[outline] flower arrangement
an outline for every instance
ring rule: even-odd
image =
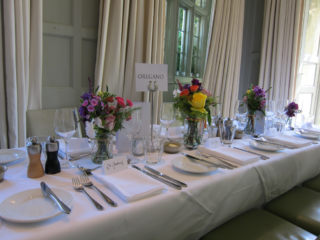
[[[125,121],[130,121],[132,112],[140,108],[132,108],[133,104],[128,98],[126,101],[124,99],[113,94],[108,92],[108,87],[106,87],[106,92],[98,92],[99,86],[98,86],[93,93],[92,88],[92,83],[89,77],[89,91],[85,93],[80,97],[80,101],[82,104],[79,109],[80,119],[86,126],[86,132],[89,138],[99,138],[104,134],[109,133],[114,135],[117,131],[123,129],[122,122]]]
[[[255,86],[251,85],[251,86],[244,95],[242,100],[244,104],[247,104],[249,111],[253,112],[256,111],[261,111],[265,116],[265,111],[263,110],[266,100],[265,94],[271,89],[271,87],[267,90],[266,91],[259,87],[260,86]]]
[[[294,117],[295,117],[295,112],[296,114],[299,109],[299,105],[294,102],[289,103],[291,104],[287,104],[289,105],[285,107],[285,112],[288,117],[288,119]]]
[[[186,115],[194,119],[201,119],[205,120],[207,117],[209,125],[211,124],[211,116],[209,106],[216,106],[217,102],[215,98],[213,98],[211,92],[203,88],[202,89],[202,84],[198,79],[194,79],[190,82],[193,84],[186,84],[182,86],[178,79],[179,89],[173,91],[174,97],[174,107],[179,110]],[[185,120],[182,116],[180,120]]]

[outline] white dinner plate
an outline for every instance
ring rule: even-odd
[[[273,152],[282,150],[286,149],[284,147],[275,145],[276,144],[264,143],[259,142],[252,140],[254,141],[250,141],[249,143],[251,146],[260,150],[269,151],[273,151]]]
[[[13,222],[25,223],[30,222],[37,222],[49,219],[58,215],[62,213],[55,202],[48,197],[45,196],[40,188],[35,189],[31,189],[17,193],[7,198],[1,202],[0,207],[0,216],[4,219]],[[73,204],[73,199],[72,195],[68,192],[64,190],[52,188],[51,190],[56,194],[56,196],[70,208]]]
[[[181,156],[174,159],[172,163],[174,167],[175,167],[181,170],[192,173],[205,173],[214,171],[218,169],[217,167],[211,167],[208,163],[208,167],[205,163],[199,163],[196,161],[192,161],[186,157],[185,156]]]
[[[305,132],[295,131],[294,133],[299,136],[304,137],[302,138],[313,139],[318,139],[320,138],[320,134],[311,133],[307,132],[309,133]]]
[[[27,155],[25,151],[16,149],[3,149],[1,150],[0,151],[0,164],[4,164],[18,160],[22,158],[26,157],[26,154]]]

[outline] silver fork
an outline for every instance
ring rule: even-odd
[[[226,160],[222,158],[214,155],[210,155],[208,154],[202,153],[198,150],[196,150],[196,154],[198,154],[198,155],[206,158],[210,158],[210,157],[215,159],[220,162],[223,163],[223,164],[233,168],[238,168],[238,166],[232,164],[226,161],[224,161]]]
[[[72,182],[73,186],[76,191],[82,191],[87,195],[94,205],[98,210],[104,210],[103,206],[102,206],[91,197],[84,189],[81,183],[78,178],[72,178]]]
[[[107,196],[102,192],[95,186],[93,184],[89,178],[86,173],[84,173],[80,175],[80,180],[82,184],[86,187],[92,187],[96,189],[104,199],[110,206],[115,207],[117,206],[117,203],[115,202]]]

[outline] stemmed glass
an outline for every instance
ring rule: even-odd
[[[288,104],[288,100],[284,99],[279,99],[278,101],[277,99],[276,105],[276,109],[279,114],[280,114],[280,118],[282,118],[285,114],[285,108],[286,108]]]
[[[237,100],[235,104],[234,112],[236,116],[236,120],[239,122],[238,129],[243,130],[244,130],[246,120],[248,109],[247,104],[243,103],[243,101],[241,100]]]
[[[129,138],[130,146],[129,154],[128,159],[131,159],[130,164],[135,164],[140,162],[139,158],[133,157],[132,150],[132,138],[137,134],[140,132],[142,123],[141,122],[141,113],[139,109],[130,114],[132,119],[128,121],[124,121],[123,124],[124,130],[123,128],[123,133]]]
[[[61,109],[57,109],[55,115],[54,124],[54,128],[57,135],[65,141],[65,160],[61,160],[60,162],[61,168],[65,169],[75,167],[75,166],[70,163],[69,160],[68,156],[69,146],[68,147],[69,140],[74,134],[76,131],[78,126],[77,121],[76,113],[74,109],[68,108],[63,108]]]
[[[266,100],[265,106],[265,110],[267,122],[266,125],[266,130],[268,130],[271,126],[272,128],[272,122],[276,112],[276,105],[275,101],[271,100]]]
[[[171,126],[175,121],[175,109],[172,103],[164,102],[166,103],[162,103],[160,109],[160,121],[166,128],[166,133],[165,138],[167,142],[168,140],[168,130],[169,126]]]

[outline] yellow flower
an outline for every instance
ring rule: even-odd
[[[100,90],[97,95],[100,96],[102,95],[102,92]]]
[[[189,102],[192,106],[191,109],[193,111],[197,111],[202,113],[206,113],[208,112],[204,109],[206,98],[207,100],[207,95],[205,95],[201,93],[196,93],[193,95],[193,99]]]
[[[247,90],[248,95],[250,92],[250,90]]]

